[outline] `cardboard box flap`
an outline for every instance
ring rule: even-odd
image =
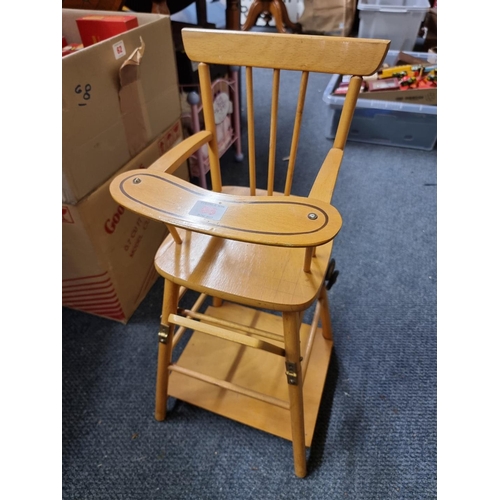
[[[120,88],[119,92],[120,106],[129,150],[132,157],[139,153],[147,144],[151,133],[149,122],[146,116],[146,103],[140,77],[140,66],[145,50],[145,44],[141,36],[140,38],[141,46],[135,49],[129,57],[121,66],[119,72]]]
[[[127,85],[135,83],[139,77],[139,67],[145,51],[145,44],[142,37],[139,37],[141,46],[135,49],[129,57],[122,65],[119,72],[120,84],[122,88]]]

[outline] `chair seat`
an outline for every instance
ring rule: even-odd
[[[155,258],[155,266],[160,275],[178,284],[203,293],[251,306],[280,311],[300,311],[310,306],[317,297],[323,282],[331,253],[333,242],[317,247],[311,265],[311,271],[307,273],[303,271],[305,250],[301,248],[292,248],[257,245],[225,239],[198,233],[179,230],[183,243],[177,246],[170,234],[160,246]],[[244,188],[225,186],[222,192],[237,194],[246,194]]]

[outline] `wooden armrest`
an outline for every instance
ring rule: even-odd
[[[318,173],[310,192],[309,197],[329,203],[330,203],[332,198],[343,156],[343,150],[336,148],[331,148],[326,157]]]
[[[188,137],[165,153],[147,169],[149,171],[164,172],[172,174],[184,162],[196,151],[203,145],[209,142],[212,137],[212,133],[208,131],[200,131]]]
[[[265,245],[297,247],[311,247],[321,245],[333,239],[341,228],[342,223],[340,213],[328,203],[318,200],[293,196],[238,196],[208,191],[169,174],[139,170],[132,170],[119,175],[111,182],[110,191],[115,201],[126,208],[149,218],[160,221],[172,226],[229,239]]]

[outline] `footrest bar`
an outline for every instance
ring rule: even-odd
[[[194,378],[202,381],[249,397],[289,410],[290,406],[289,402],[248,389],[223,380],[222,380],[193,371],[174,364],[169,366],[169,370]]]
[[[277,341],[284,342],[283,336],[278,334],[262,330],[217,318],[204,314],[198,313],[194,310],[182,309],[179,310],[179,314],[192,318],[205,321],[205,322],[217,325],[226,326],[232,329],[238,330],[249,334],[271,339]]]
[[[205,323],[174,314],[170,314],[167,322],[196,331],[228,340],[250,347],[267,351],[268,352],[285,357],[285,350],[273,344],[238,333],[213,325]]]

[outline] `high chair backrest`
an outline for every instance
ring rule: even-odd
[[[374,74],[380,67],[389,47],[389,40],[348,38],[327,36],[198,29],[184,28],[182,34],[185,52],[192,61],[199,63],[198,69],[206,130],[212,133],[212,139],[208,144],[212,190],[220,192],[222,188],[217,137],[213,105],[209,64],[236,66],[245,66],[248,143],[248,156],[250,187],[250,195],[256,194],[255,135],[253,77],[252,67],[273,69],[267,190],[268,196],[273,194],[277,132],[278,101],[281,70],[302,71],[284,192],[288,196],[291,191],[309,72],[314,72],[345,75],[351,76],[333,146],[336,151],[343,151],[363,77]]]

